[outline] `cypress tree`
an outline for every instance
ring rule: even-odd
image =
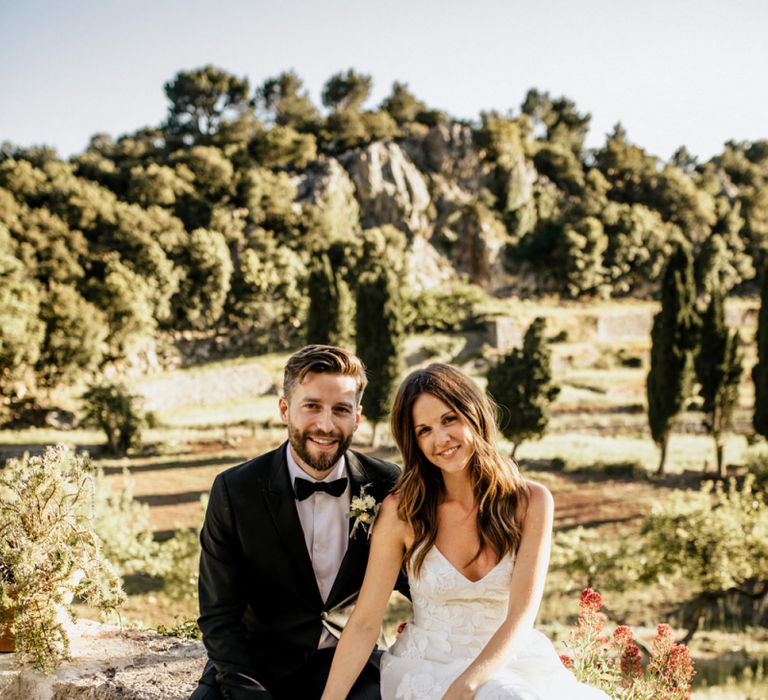
[[[358,282],[356,298],[357,302],[356,319],[356,353],[366,366],[369,382],[362,399],[363,413],[373,425],[371,444],[375,443],[377,423],[388,414],[392,394],[402,369],[404,328],[398,276],[390,266],[377,266],[361,274]]]
[[[696,346],[699,321],[695,306],[696,295],[693,272],[692,258],[688,249],[679,243],[670,257],[662,279],[661,294],[661,310],[655,315],[652,330],[651,365],[647,380],[648,414],[651,433],[661,452],[658,474],[664,474],[667,449],[673,421],[683,409],[690,395],[693,376],[693,354]]]
[[[339,272],[333,266],[329,255],[323,253],[318,258],[310,271],[308,278],[308,287],[309,305],[306,332],[306,342],[342,346],[346,345],[350,340],[351,310],[352,300],[348,286]]]
[[[752,371],[752,376],[755,389],[755,406],[753,420],[753,424],[756,432],[764,437],[768,438],[768,255],[763,263],[760,290],[760,297],[761,301],[756,339],[757,343],[757,361]]]
[[[725,322],[724,301],[721,287],[716,287],[712,291],[709,303],[702,317],[701,342],[695,361],[696,374],[700,384],[700,394],[703,400],[703,410],[706,416],[706,425],[715,442],[716,459],[718,476],[724,476],[723,443],[723,433],[731,429],[734,410],[738,401],[738,390],[742,369],[742,358],[738,333],[729,331]]]
[[[549,406],[559,393],[560,389],[552,383],[551,355],[544,336],[545,320],[538,316],[526,331],[522,348],[515,348],[489,369],[487,391],[506,412],[505,419],[500,426],[503,434],[513,442],[512,457],[514,458],[519,444],[526,439],[542,437],[549,423]]]

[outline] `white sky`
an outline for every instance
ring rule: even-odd
[[[192,69],[210,63],[250,80],[253,87],[291,67],[302,77],[317,105],[323,83],[334,73],[351,67],[374,76],[374,90],[367,106],[374,106],[389,93],[393,80],[404,82],[425,103],[461,118],[477,119],[482,109],[517,112],[530,86],[575,100],[578,110],[593,114],[588,146],[598,146],[617,121],[622,121],[631,140],[665,159],[682,143],[703,160],[721,151],[724,141],[768,139],[768,0],[479,0],[460,2],[453,0],[135,0],[0,0],[0,139],[20,145],[53,144],[64,157],[83,150],[92,134],[103,131],[116,136],[162,122],[168,109],[162,85],[182,69]]]

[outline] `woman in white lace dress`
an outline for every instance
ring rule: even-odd
[[[392,431],[403,458],[403,472],[397,491],[382,502],[375,522],[368,567],[359,599],[336,651],[323,700],[342,700],[355,680],[376,641],[384,611],[403,561],[407,566],[415,616],[382,659],[381,693],[383,700],[445,699],[568,700],[606,698],[602,692],[579,683],[560,661],[550,642],[532,626],[542,597],[549,557],[553,514],[552,496],[544,486],[522,479],[514,462],[501,455],[495,444],[495,412],[490,401],[470,378],[449,365],[434,364],[410,374],[399,388],[392,410]]]

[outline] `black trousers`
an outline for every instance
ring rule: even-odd
[[[226,679],[220,687],[217,678],[217,670],[209,659],[197,687],[188,700],[281,700],[319,700],[326,683],[335,649],[329,648],[315,651],[296,672],[280,678],[270,677],[257,678],[263,689],[230,686]],[[380,700],[379,663],[381,652],[375,651],[369,660],[347,696],[348,700]]]

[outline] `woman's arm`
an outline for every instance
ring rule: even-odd
[[[405,542],[406,525],[397,516],[397,496],[391,495],[385,498],[381,505],[374,524],[368,563],[361,591],[353,612],[342,634],[334,656],[328,680],[321,700],[344,700],[370,656],[377,639],[386,607],[401,568]]]
[[[524,521],[521,542],[517,553],[512,576],[508,612],[505,620],[477,657],[449,688],[443,700],[461,700],[474,698],[477,689],[493,677],[506,661],[509,652],[520,635],[532,627],[540,605],[549,561],[554,508],[551,494],[543,485],[529,481],[530,497]]]

